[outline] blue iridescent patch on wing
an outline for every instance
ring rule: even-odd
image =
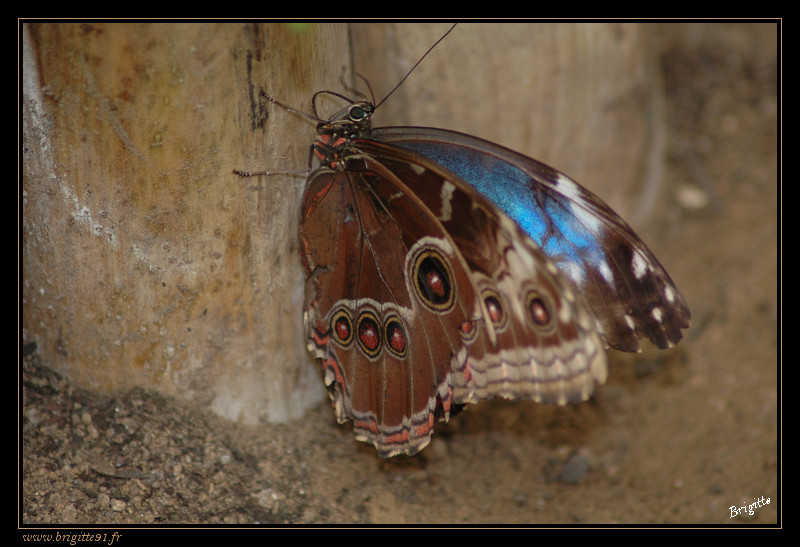
[[[394,141],[395,145],[414,151],[444,167],[471,185],[517,223],[575,283],[582,284],[588,279],[587,264],[601,264],[607,259],[597,236],[581,218],[581,211],[574,208],[569,197],[552,190],[559,184],[556,171],[552,171],[553,181],[548,181],[550,188],[544,188],[540,182],[512,164],[480,151],[467,147],[429,141]]]

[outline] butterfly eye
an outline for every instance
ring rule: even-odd
[[[366,111],[362,107],[358,106],[353,106],[349,111],[349,116],[352,121],[359,121],[363,119],[366,115]]]

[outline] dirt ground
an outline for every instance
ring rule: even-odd
[[[336,425],[330,405],[324,403],[296,424],[254,426],[238,425],[156,394],[138,390],[113,398],[83,391],[51,371],[31,347],[23,360],[21,421],[20,530],[17,537],[38,531],[26,525],[43,525],[71,533],[86,532],[93,525],[120,532],[129,545],[140,535],[165,532],[177,524],[400,525],[662,525],[751,526],[781,524],[779,417],[780,402],[778,266],[778,67],[776,27],[728,24],[698,27],[697,35],[676,39],[668,27],[664,33],[661,59],[666,89],[669,132],[668,167],[658,214],[640,234],[673,276],[693,310],[693,327],[676,349],[633,355],[610,352],[610,378],[590,402],[567,408],[548,408],[531,403],[485,402],[438,426],[432,444],[416,457],[380,461],[372,447],[353,441],[352,427]],[[731,507],[748,507],[733,517]]]

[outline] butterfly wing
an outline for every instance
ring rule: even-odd
[[[348,147],[345,170],[318,169],[308,178],[300,218],[300,251],[306,273],[305,325],[309,348],[320,363],[340,422],[352,418],[357,438],[375,445],[380,455],[413,454],[429,443],[435,419],[447,419],[454,406],[490,397],[525,398],[560,404],[586,399],[596,383],[606,380],[605,357],[595,324],[548,257],[506,215],[452,172],[414,152],[368,139],[357,139]]]
[[[353,420],[357,439],[374,444],[381,456],[386,457],[401,453],[415,453],[428,443],[437,412],[446,418],[452,404],[447,378],[452,342],[446,336],[457,337],[457,325],[438,329],[438,345],[428,340],[430,329],[421,327],[422,319],[415,317],[403,272],[408,249],[398,244],[407,235],[375,200],[369,191],[370,185],[382,182],[369,174],[321,169],[309,177],[303,202],[300,233],[301,255],[306,272],[306,299],[304,319],[309,349],[320,363],[339,421]]]
[[[640,351],[639,338],[645,337],[661,348],[671,347],[682,338],[682,330],[690,326],[690,313],[687,304],[666,271],[646,246],[622,219],[600,199],[565,175],[544,164],[496,144],[469,135],[440,129],[412,127],[386,127],[372,130],[372,138],[413,151],[444,167],[468,183],[516,222],[543,250],[563,273],[570,278],[579,297],[592,312],[607,345],[625,351]]]

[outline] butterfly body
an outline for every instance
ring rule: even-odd
[[[492,397],[521,398],[560,404],[585,400],[606,377],[605,345],[635,352],[643,335],[662,348],[677,343],[690,318],[688,308],[666,272],[629,227],[604,203],[564,175],[543,164],[495,144],[453,131],[416,127],[370,128],[373,104],[361,100],[319,124],[312,151],[321,164],[307,179],[300,215],[300,253],[306,276],[304,321],[309,350],[319,362],[340,422],[353,420],[357,439],[374,444],[381,456],[416,453],[430,441],[435,421],[448,419],[456,407]]]

